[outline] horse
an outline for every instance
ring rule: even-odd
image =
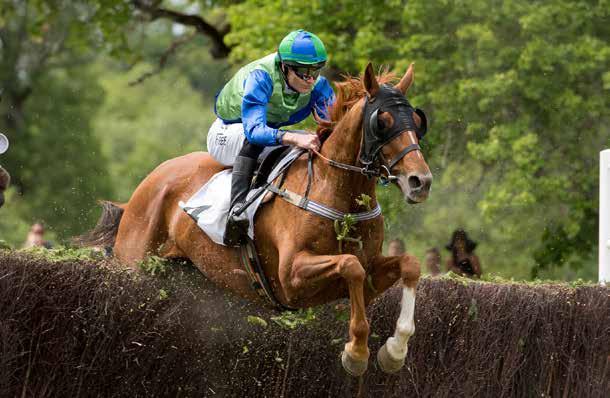
[[[481,278],[481,268],[478,256],[474,253],[477,243],[470,239],[464,229],[458,229],[453,232],[451,242],[446,245],[447,250],[451,251],[451,255],[447,262],[447,270],[463,276],[477,278]]]
[[[369,327],[365,312],[366,306],[400,279],[402,287],[401,310],[394,335],[389,338],[377,355],[380,366],[385,372],[397,372],[404,365],[409,337],[414,333],[414,310],[415,290],[420,274],[420,263],[410,254],[385,258],[381,253],[384,234],[383,216],[359,222],[354,233],[362,237],[361,243],[346,241],[339,247],[333,222],[295,206],[275,196],[259,209],[254,224],[256,249],[273,294],[281,304],[294,308],[306,308],[348,297],[350,302],[349,339],[340,355],[343,368],[352,376],[360,376],[366,371],[370,354],[368,347]],[[422,117],[408,103],[405,96],[415,77],[412,64],[397,84],[393,74],[386,72],[376,77],[370,62],[360,77],[347,77],[345,81],[337,83],[338,93],[328,121],[315,116],[319,124],[317,133],[324,138],[320,151],[315,154],[305,153],[291,165],[284,177],[284,188],[303,193],[308,183],[308,169],[312,171],[309,198],[346,213],[353,213],[363,210],[357,199],[368,196],[372,207],[377,205],[375,190],[378,178],[383,177],[397,185],[408,203],[421,203],[428,197],[432,176],[421,150],[416,130],[422,123]],[[112,245],[114,254],[120,262],[132,266],[152,254],[165,258],[187,258],[213,282],[250,300],[266,304],[251,286],[251,281],[240,265],[237,249],[215,244],[177,204],[190,198],[206,181],[225,168],[205,152],[195,152],[166,161],[151,172],[138,186],[127,203],[102,202],[104,208],[97,226],[80,240],[82,244]],[[404,118],[412,112],[413,118]]]
[[[8,172],[3,168],[0,165],[0,207],[2,207],[5,201],[4,194],[4,192],[8,187],[10,183],[10,176]]]

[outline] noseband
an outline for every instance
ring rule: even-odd
[[[378,177],[384,186],[398,179],[390,170],[405,156],[412,151],[422,150],[418,143],[414,142],[406,147],[401,152],[388,162],[380,151],[389,142],[399,135],[411,131],[415,132],[420,141],[425,135],[427,130],[427,119],[422,109],[414,108],[399,90],[389,85],[381,85],[376,96],[371,99],[367,96],[363,112],[363,131],[358,160],[365,167],[359,167],[327,159],[317,152],[316,153],[331,165],[343,169],[362,173],[368,177]],[[393,125],[380,127],[378,116],[380,111],[390,113],[393,120]],[[421,120],[421,126],[417,127],[413,117],[413,112],[417,113]]]

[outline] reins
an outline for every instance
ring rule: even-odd
[[[380,155],[381,161],[375,168],[371,168],[373,163],[360,167],[336,161],[326,157],[316,150],[311,151],[318,156],[322,160],[331,166],[341,169],[359,173],[368,177],[368,178],[375,177],[380,178],[382,185],[386,185],[397,180],[399,178],[391,173],[392,168],[405,156],[409,153],[417,150],[421,151],[421,148],[418,143],[414,143],[405,148],[393,159],[388,163],[382,155]]]
[[[408,146],[401,151],[392,161],[386,162],[382,155],[382,163],[375,169],[371,169],[368,164],[364,167],[360,167],[336,161],[326,157],[316,150],[311,151],[325,162],[331,166],[345,170],[359,173],[369,177],[376,177],[386,179],[391,182],[397,179],[397,177],[391,174],[391,169],[405,156],[409,153],[416,150],[421,150],[420,144],[415,143]],[[386,171],[384,176],[381,171]]]
[[[369,211],[356,213],[347,213],[342,211],[325,205],[316,201],[309,199],[309,194],[311,189],[313,178],[313,159],[312,152],[309,151],[307,171],[307,186],[304,195],[300,195],[285,188],[281,188],[284,179],[277,185],[272,183],[279,175],[271,175],[268,179],[268,183],[262,188],[277,195],[284,200],[289,203],[304,210],[334,221],[343,221],[348,214],[355,222],[370,220],[379,217],[382,213],[379,204]],[[304,148],[297,151],[301,154],[305,153]],[[338,162],[334,162],[346,166],[351,166]]]
[[[328,164],[337,168],[351,171],[360,173],[364,175],[369,175],[370,171],[363,167],[359,167],[352,165],[344,163],[339,162],[328,158],[323,155],[317,150],[311,150],[315,154]]]

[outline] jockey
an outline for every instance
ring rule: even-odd
[[[315,111],[323,118],[328,118],[327,107],[334,102],[335,96],[329,82],[319,74],[328,59],[323,42],[314,34],[301,29],[290,33],[282,40],[277,51],[242,67],[225,85],[216,97],[215,108],[216,120],[210,128],[207,138],[208,151],[213,158],[227,166],[233,166],[231,193],[231,209],[229,213],[224,240],[226,245],[237,246],[248,231],[249,223],[246,213],[234,214],[244,204],[260,152],[267,146],[291,145],[310,150],[319,150],[320,142],[316,134],[305,134],[283,130],[279,127],[294,125],[302,121]]]

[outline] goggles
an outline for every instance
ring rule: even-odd
[[[287,67],[291,69],[299,78],[305,81],[311,79],[317,79],[319,76],[322,68],[324,67],[325,63],[320,63],[311,65],[293,64],[289,63],[285,63]]]

